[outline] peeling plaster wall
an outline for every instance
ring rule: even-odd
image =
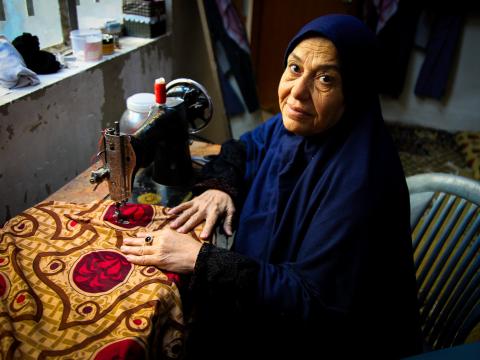
[[[42,200],[88,166],[90,157],[94,152],[99,133],[102,116],[101,108],[104,102],[103,95],[103,72],[99,69],[94,69],[53,85],[3,107],[0,125],[0,193],[0,223],[9,217]]]
[[[215,108],[214,117],[210,125],[200,134],[213,142],[221,142],[230,137],[230,129],[226,118],[219,86],[212,79],[206,48],[197,8],[191,0],[177,0],[172,3],[173,21],[172,32],[137,50],[102,63],[84,72],[63,80],[9,104],[0,107],[0,226],[9,218],[45,199],[51,193],[57,190],[89,166],[91,157],[96,153],[98,140],[102,129],[113,124],[124,113],[126,97],[139,92],[152,92],[154,78],[162,76],[169,80],[178,77],[190,77],[205,85],[212,98]]]

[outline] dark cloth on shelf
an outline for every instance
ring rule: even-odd
[[[391,17],[395,14],[398,9],[399,0],[373,0],[372,2],[375,8],[378,15],[378,19],[376,29],[377,33],[382,29]]]
[[[229,73],[225,74],[219,71],[219,81],[221,86],[224,103],[229,105],[225,105],[225,110],[228,117],[230,118],[240,114],[243,114],[245,111],[244,107],[239,97],[230,83],[228,78],[228,74]]]
[[[286,130],[280,113],[240,138],[242,146],[235,142],[227,144],[236,155],[224,151],[205,168],[203,183],[214,180],[238,189],[239,221],[232,252],[203,247],[198,259],[191,287],[202,326],[192,332],[190,358],[299,358],[344,358],[352,353],[375,358],[394,359],[420,352],[421,344],[409,220],[409,199],[403,171],[394,145],[383,122],[375,84],[368,81],[375,72],[375,38],[358,19],[344,15],[330,15],[319,18],[308,24],[297,34],[288,47],[286,57],[301,40],[313,36],[323,36],[331,40],[338,50],[346,99],[346,112],[338,123],[322,134],[309,137],[296,135]],[[239,166],[241,157],[245,154],[244,166]],[[218,304],[217,311],[210,304]],[[224,170],[227,176],[220,177]]]
[[[211,34],[213,45],[217,41],[221,42],[230,66],[229,73],[233,75],[239,87],[241,94],[249,112],[255,112],[259,107],[259,105],[256,88],[256,84],[251,61],[250,53],[246,52],[243,45],[234,40],[230,34],[231,30],[226,29],[215,0],[204,0],[209,29]],[[223,99],[226,101],[225,105],[230,113],[235,113],[235,103],[230,104],[228,101],[230,97]],[[227,74],[224,74],[225,79],[228,80]]]
[[[371,29],[378,29],[379,25],[383,25],[377,33],[379,48],[379,55],[380,93],[388,95],[395,98],[399,97],[403,90],[412,51],[415,45],[423,48],[428,38],[425,57],[414,90],[416,95],[434,98],[439,100],[445,95],[447,86],[453,69],[454,59],[457,54],[458,45],[464,22],[464,15],[470,9],[474,10],[475,6],[461,0],[453,7],[448,3],[440,3],[428,0],[412,1],[399,1],[396,12],[383,24],[373,0],[366,0],[364,4],[364,20]]]
[[[397,10],[384,25],[377,35],[379,50],[378,64],[379,66],[378,73],[380,76],[380,93],[395,97],[399,97],[403,90],[406,76],[414,41],[416,28],[423,6],[422,0],[418,2],[410,1],[400,1]],[[378,15],[374,7],[367,7],[366,22],[373,31],[377,28],[378,20]],[[372,1],[367,1],[368,5]]]
[[[12,43],[24,59],[27,67],[38,74],[48,74],[57,72],[60,68],[60,63],[56,59],[54,55],[49,52],[40,49],[38,37],[28,33],[24,33],[21,35],[14,39]]]
[[[456,55],[460,36],[463,25],[464,15],[441,13],[435,15],[435,19],[432,24],[424,61],[416,82],[415,90],[415,94],[419,96],[431,97],[440,100],[445,94],[448,82],[452,73],[453,62]]]

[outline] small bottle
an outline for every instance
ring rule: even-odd
[[[120,121],[120,132],[128,134],[132,134],[138,129],[139,129],[146,119],[152,107],[156,105],[155,95],[151,93],[137,93],[127,98],[127,110],[123,114]]]

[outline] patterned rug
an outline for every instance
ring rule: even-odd
[[[430,172],[438,172],[451,173],[480,180],[480,133],[476,132],[450,132],[423,127],[406,125],[397,123],[386,123],[389,129],[399,152],[406,176],[410,176],[416,174]]]

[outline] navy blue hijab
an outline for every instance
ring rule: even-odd
[[[418,331],[415,281],[413,267],[409,221],[409,199],[403,171],[395,148],[383,122],[375,85],[375,38],[360,20],[346,15],[328,15],[314,20],[301,29],[288,46],[285,57],[305,38],[319,36],[331,40],[338,51],[343,82],[346,110],[341,120],[325,133],[310,137],[299,136],[285,130],[280,113],[253,131],[242,136],[241,140],[247,147],[244,199],[234,246],[234,250],[257,260],[261,266],[258,277],[257,304],[265,318],[264,333],[275,334],[276,344],[291,341],[294,337],[305,346],[311,343],[314,328],[314,346],[332,350],[347,345],[359,352],[393,358],[410,354],[418,351]]]

